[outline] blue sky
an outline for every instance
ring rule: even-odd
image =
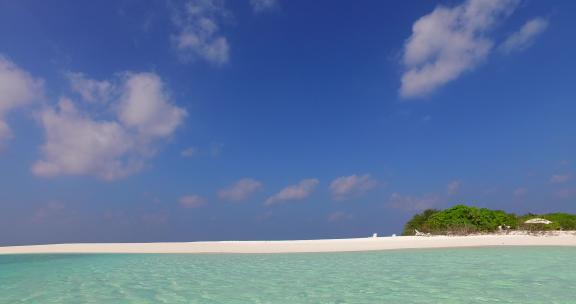
[[[355,1],[220,0],[59,2],[0,1],[0,244],[67,242],[168,241],[325,238],[400,233],[403,223],[417,211],[466,203],[519,213],[559,211],[576,212],[576,117],[574,17],[576,4],[568,1]]]

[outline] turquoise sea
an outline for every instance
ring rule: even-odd
[[[576,303],[576,248],[545,247],[507,248],[493,248],[408,250],[353,253],[265,254],[230,255],[226,254],[201,255],[165,254],[9,255],[0,257],[0,303],[74,303],[338,303]]]

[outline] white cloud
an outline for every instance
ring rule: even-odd
[[[12,132],[5,119],[6,114],[13,109],[24,106],[42,98],[43,94],[43,81],[32,77],[29,73],[21,69],[12,62],[0,54],[0,144],[5,140],[12,137]]]
[[[118,109],[118,115],[119,119],[125,126],[137,129],[140,134],[145,137],[163,137],[168,136],[173,133],[177,126],[179,126],[186,115],[186,111],[178,107],[173,106],[169,101],[169,97],[164,89],[164,85],[160,77],[152,73],[140,73],[138,74],[128,74],[126,77],[122,95],[119,102]]]
[[[43,159],[36,162],[32,169],[34,174],[41,176],[71,175],[92,174],[104,179],[110,180],[125,176],[139,169],[141,165],[140,160],[129,157],[126,161],[124,158],[131,155],[136,144],[128,132],[116,121],[101,121],[93,120],[79,112],[70,99],[62,99],[59,103],[57,109],[47,108],[40,113],[40,121],[45,130],[46,136],[45,142],[42,148]]]
[[[423,196],[419,196],[403,195],[398,193],[394,193],[390,196],[388,204],[392,207],[409,211],[421,211],[432,208],[438,207],[443,201],[441,197],[437,195],[433,194],[428,194]]]
[[[548,26],[548,21],[542,18],[535,18],[525,23],[520,30],[512,34],[501,44],[500,49],[502,52],[507,53],[514,51],[526,49],[527,47],[531,46],[537,36],[538,36],[546,30]]]
[[[185,116],[184,110],[171,104],[164,90],[160,78],[154,74],[142,73],[140,74],[126,74],[121,83],[113,84],[123,94],[109,106],[116,110],[117,117],[113,119],[96,119],[78,109],[70,99],[62,98],[58,104],[57,108],[47,107],[38,114],[39,120],[45,131],[45,142],[41,148],[42,158],[33,165],[32,172],[38,176],[48,177],[62,175],[92,175],[107,180],[112,180],[124,177],[139,171],[144,165],[146,160],[153,156],[159,144],[159,140],[169,137],[182,122]]]
[[[431,13],[420,18],[413,25],[411,37],[406,42],[403,55],[404,70],[401,81],[400,93],[402,97],[409,98],[425,96],[441,86],[459,77],[462,73],[471,70],[484,60],[492,49],[493,43],[488,34],[495,24],[513,11],[520,0],[467,0],[462,4],[451,8],[443,6],[437,6]]]
[[[81,96],[83,100],[90,102],[107,102],[109,99],[113,89],[112,83],[109,81],[100,81],[88,78],[82,73],[69,72],[65,74],[73,91],[74,91]]]
[[[564,183],[570,180],[572,176],[569,174],[567,174],[563,175],[559,174],[557,175],[553,175],[550,179],[550,183]]]
[[[352,196],[359,195],[363,194],[377,186],[377,181],[371,178],[370,174],[367,174],[360,176],[354,174],[350,176],[344,176],[337,178],[330,183],[330,188],[332,195],[335,199],[341,200],[350,198]]]
[[[301,200],[306,198],[311,195],[311,194],[319,183],[319,179],[304,179],[295,185],[289,186],[281,190],[281,191],[270,197],[265,201],[265,205],[271,205],[280,203],[291,200]]]
[[[457,180],[450,182],[447,186],[447,194],[450,196],[457,194],[459,191],[461,186],[461,182],[458,180]]]
[[[203,206],[206,202],[205,199],[197,195],[188,195],[180,198],[180,203],[183,207],[190,208],[195,208]]]
[[[255,13],[258,13],[273,9],[279,6],[278,0],[250,0],[250,3]]]
[[[229,58],[229,46],[227,38],[220,34],[219,21],[228,14],[225,8],[222,0],[187,0],[183,6],[174,9],[173,22],[177,29],[176,33],[172,35],[172,40],[176,48],[185,60],[200,58],[218,65],[226,63]]]
[[[437,208],[452,200],[456,194],[460,191],[462,184],[461,180],[453,180],[446,185],[445,191],[438,191],[421,195],[409,195],[401,194],[396,192],[391,195],[387,203],[390,207],[410,211],[421,211],[432,208]]]
[[[219,198],[224,200],[233,201],[241,201],[247,199],[249,196],[258,191],[262,188],[262,183],[256,180],[249,178],[243,178],[235,183],[229,187],[221,190],[218,193]]]
[[[198,149],[195,147],[188,147],[181,152],[181,156],[186,157],[192,157],[197,155],[198,153]]]

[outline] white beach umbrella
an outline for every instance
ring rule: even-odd
[[[540,218],[533,218],[524,222],[526,224],[551,224],[552,222],[548,220]]]

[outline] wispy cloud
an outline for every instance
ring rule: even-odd
[[[160,140],[170,137],[186,116],[186,111],[172,104],[159,76],[152,73],[125,73],[121,80],[114,84],[119,96],[107,109],[113,112],[116,117],[108,120],[98,119],[78,109],[72,100],[65,98],[60,99],[57,108],[47,107],[38,113],[38,118],[45,132],[45,142],[41,148],[42,158],[33,165],[32,172],[38,176],[48,177],[62,175],[92,175],[107,180],[118,179],[139,171],[150,157],[154,155]]]
[[[389,198],[387,204],[389,206],[396,209],[400,209],[408,211],[417,211],[417,212],[432,208],[438,208],[444,205],[458,193],[461,187],[461,181],[455,179],[446,185],[445,191],[437,191],[421,195],[407,194],[403,194],[396,192],[392,193]]]
[[[189,147],[181,151],[181,156],[186,157],[193,157],[197,155],[199,151],[198,148],[194,147]]]
[[[295,185],[289,186],[283,189],[279,192],[272,196],[267,199],[264,204],[268,206],[288,201],[295,200],[302,200],[310,196],[316,187],[319,183],[319,179],[304,179]]]
[[[262,183],[256,180],[249,178],[243,178],[232,185],[226,188],[219,191],[218,194],[219,198],[223,200],[234,201],[242,201],[247,199],[253,194],[258,191],[262,188]]]
[[[392,193],[389,199],[387,204],[393,208],[400,209],[408,211],[422,211],[426,209],[435,208],[439,206],[443,203],[442,197],[436,194],[428,194],[420,196],[408,195],[397,193]]]
[[[461,4],[453,7],[438,6],[429,14],[422,17],[415,22],[412,29],[412,34],[407,41],[404,48],[403,59],[404,70],[401,81],[400,95],[405,98],[422,97],[432,92],[441,86],[459,77],[462,73],[472,70],[486,58],[493,46],[493,41],[488,35],[496,23],[510,14],[518,6],[519,0],[468,0]]]
[[[65,74],[73,91],[77,93],[83,100],[90,102],[107,102],[110,98],[113,91],[113,86],[111,82],[107,80],[100,81],[88,78],[82,73],[68,72]]]
[[[182,197],[181,197],[179,201],[181,206],[188,208],[195,208],[203,206],[206,202],[206,200],[200,196],[198,195],[187,195]]]
[[[559,174],[551,176],[550,181],[550,183],[556,183],[554,184],[564,183],[570,180],[572,176],[570,174],[566,174],[562,175],[563,174]]]
[[[250,0],[250,3],[255,13],[259,13],[271,10],[276,8],[280,5],[279,4],[278,0]]]
[[[365,174],[360,176],[355,174],[354,175],[338,177],[330,183],[330,188],[333,198],[339,200],[343,200],[351,198],[351,197],[361,195],[367,192],[377,186],[378,182],[371,177],[370,174]]]
[[[512,34],[501,44],[500,49],[503,53],[508,53],[525,49],[533,44],[534,40],[547,29],[548,25],[548,21],[543,18],[535,18],[525,23],[518,31]]]
[[[22,107],[33,102],[41,99],[43,95],[43,81],[35,78],[26,71],[18,67],[11,61],[0,54],[0,146],[6,140],[13,136],[12,131],[5,120],[5,117],[8,112],[19,107]]]
[[[179,154],[183,157],[188,158],[203,156],[208,156],[213,158],[217,158],[221,156],[221,155],[224,150],[224,144],[222,143],[213,142],[208,145],[202,147],[194,146],[190,146],[182,150]]]
[[[229,14],[224,5],[224,1],[220,0],[188,0],[182,5],[173,8],[173,14],[172,19],[177,31],[172,36],[172,41],[176,49],[184,60],[189,60],[202,59],[214,64],[220,65],[229,61],[229,44],[227,38],[221,34],[219,22]]]

